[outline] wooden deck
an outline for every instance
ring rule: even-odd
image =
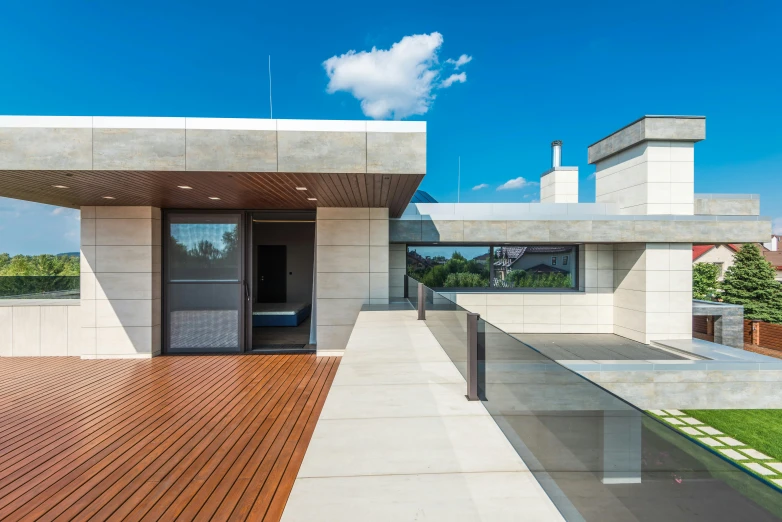
[[[270,356],[217,356],[161,357],[150,360],[109,360],[85,361],[74,358],[0,358],[0,520],[279,520],[339,363],[339,358],[317,358],[313,355],[274,355]]]

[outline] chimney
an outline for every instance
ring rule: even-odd
[[[553,170],[561,166],[561,153],[562,141],[556,140],[551,143],[552,151],[552,161],[551,166]]]
[[[551,143],[551,169],[541,175],[541,182],[540,199],[541,203],[578,203],[578,167],[564,167],[561,165],[562,145],[562,141],[556,140]]]

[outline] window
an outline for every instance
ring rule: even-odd
[[[500,290],[517,289],[577,289],[577,245],[506,245],[502,246],[476,245],[408,245],[406,262],[408,275],[432,288],[441,289],[496,289]],[[561,255],[562,266],[556,266]]]
[[[407,274],[431,288],[489,288],[491,250],[489,246],[433,246],[425,245],[417,246],[409,245],[407,251]]]

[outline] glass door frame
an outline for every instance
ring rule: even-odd
[[[247,263],[248,250],[247,245],[247,222],[252,221],[247,219],[249,213],[245,210],[225,209],[162,209],[161,254],[161,354],[166,355],[203,355],[220,354],[227,355],[248,353],[247,332],[248,314],[251,323],[251,288],[247,281],[247,267],[252,265]],[[168,244],[170,239],[171,225],[170,216],[179,214],[206,215],[239,215],[238,239],[239,251],[239,273],[240,297],[238,301],[238,335],[239,351],[217,351],[211,352],[201,351],[181,352],[177,351],[172,353],[170,347],[169,274]],[[187,284],[209,284],[215,281],[194,281]],[[251,336],[252,330],[250,325],[249,331]]]

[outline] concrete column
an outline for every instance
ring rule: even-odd
[[[615,245],[614,260],[614,333],[647,344],[654,340],[677,339],[689,339],[692,335],[692,283],[691,244],[679,243],[626,243]]]
[[[607,484],[624,484],[641,483],[642,435],[641,413],[628,408],[628,411],[605,411],[603,419],[603,474],[602,483]]]
[[[161,216],[159,208],[145,206],[141,207],[81,207],[81,282],[82,358],[149,358],[161,353]]]
[[[617,203],[622,214],[657,215],[663,214],[688,215],[694,214],[694,143],[705,138],[705,117],[666,117],[646,116],[588,147],[589,163],[596,165],[596,203],[608,202]]]
[[[389,249],[388,208],[319,208],[317,214],[317,350],[319,355],[338,355],[343,352],[362,305],[389,303]]]

